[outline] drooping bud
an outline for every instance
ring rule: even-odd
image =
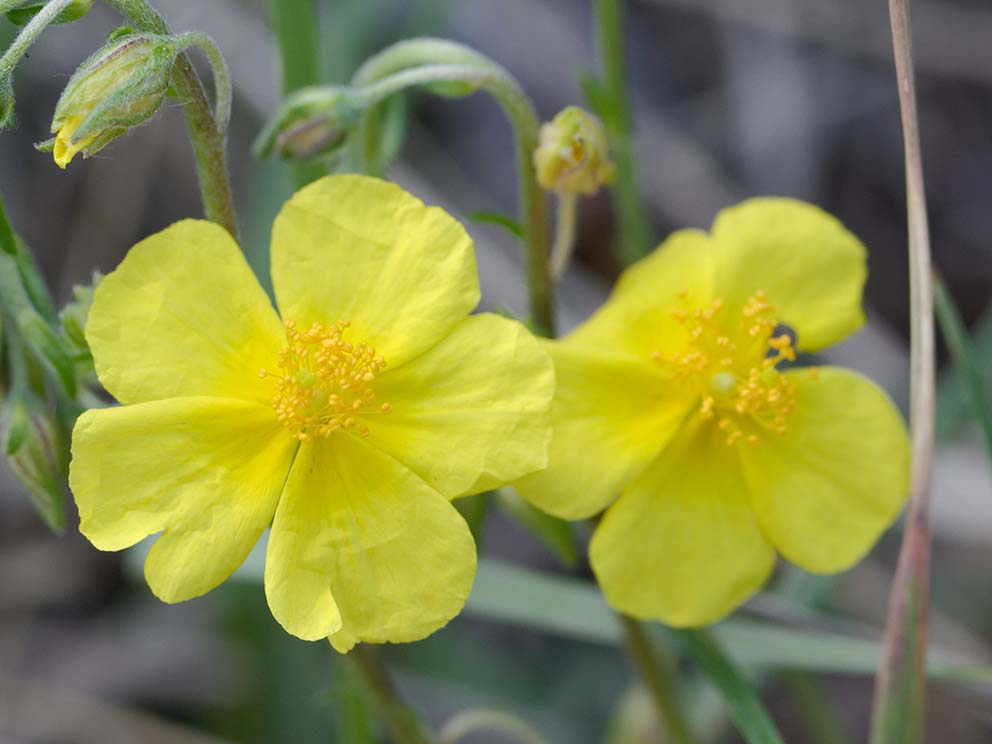
[[[300,89],[290,94],[274,117],[258,137],[253,148],[256,156],[286,159],[304,159],[329,154],[341,146],[360,117],[362,110],[355,102],[355,97],[349,89],[336,86],[313,86]]]
[[[130,129],[145,123],[157,112],[169,87],[175,62],[184,46],[173,37],[148,34],[129,34],[114,39],[84,62],[71,77],[57,105],[51,129],[55,137],[52,143],[55,162],[64,169],[77,153],[90,156]]]
[[[540,142],[533,156],[538,181],[545,189],[565,194],[579,194],[588,196],[596,193],[601,186],[611,183],[615,175],[613,166],[609,159],[606,135],[600,122],[596,117],[580,108],[571,106],[561,111],[552,121],[544,124],[540,132]]]
[[[41,401],[30,398],[25,401],[18,401],[12,413],[5,444],[11,470],[25,489],[42,518],[52,530],[61,531],[64,527],[64,488],[68,462],[68,453],[60,425],[54,413]],[[18,420],[17,446],[13,448],[14,420],[15,416]]]

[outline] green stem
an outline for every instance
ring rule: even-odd
[[[208,219],[221,225],[237,240],[237,227],[226,157],[226,132],[217,125],[221,117],[214,118],[204,87],[188,56],[184,54],[177,59],[173,77],[173,86],[179,99],[182,103],[193,148],[204,211]],[[139,31],[158,34],[171,34],[168,25],[146,0],[103,0]]]
[[[612,189],[614,209],[619,223],[619,256],[623,265],[629,265],[645,255],[649,248],[649,226],[639,194],[634,163],[631,136],[632,129],[624,54],[623,25],[624,12],[623,0],[596,0],[595,19],[602,80],[607,110],[598,111],[603,120],[616,168],[616,181]]]
[[[177,41],[184,44],[200,48],[205,54],[210,62],[213,73],[216,92],[216,101],[214,109],[214,116],[217,128],[221,132],[226,132],[230,123],[232,104],[232,85],[228,66],[224,57],[216,43],[208,35],[198,32],[186,32],[176,36]]]
[[[564,274],[570,262],[573,253],[577,218],[577,206],[578,198],[577,194],[570,192],[559,192],[556,216],[556,227],[554,240],[551,251],[550,265],[552,278],[557,279]]]
[[[304,87],[318,84],[321,79],[319,34],[319,20],[315,10],[314,0],[268,0],[268,9],[271,27],[279,53],[281,70],[281,91],[283,96]],[[316,162],[297,162],[292,165],[296,187],[301,187],[324,175],[324,169]]]
[[[532,159],[539,137],[539,122],[532,103],[511,75],[502,67],[473,51],[451,42],[429,39],[421,39],[395,45],[367,61],[354,76],[353,83],[369,106],[410,87],[442,82],[462,82],[484,89],[497,101],[512,126],[516,147],[520,207],[526,250],[526,269],[533,325],[539,334],[551,337],[554,333],[553,292],[548,255],[547,198],[536,180]]]
[[[925,668],[928,633],[929,570],[930,558],[929,507],[933,460],[935,377],[932,271],[912,55],[909,0],[890,0],[889,4],[905,152],[910,278],[911,343],[911,417],[912,463],[910,500],[897,569],[891,592],[884,643],[884,655],[876,681],[871,734],[871,744],[914,744],[923,740],[926,698]]]
[[[986,395],[984,381],[976,359],[972,343],[952,298],[946,286],[939,276],[934,276],[934,300],[937,319],[949,349],[968,403],[982,430],[991,463],[992,461],[992,405]]]
[[[343,657],[351,663],[362,679],[379,712],[395,744],[434,744],[435,739],[428,731],[415,712],[401,700],[393,683],[374,649],[360,643]]]
[[[37,39],[47,26],[51,24],[65,8],[71,4],[74,0],[53,0],[46,5],[27,23],[8,48],[0,58],[0,81],[11,75],[16,65],[24,55],[28,49]]]
[[[699,741],[693,734],[676,700],[675,683],[672,677],[670,664],[661,658],[657,645],[651,643],[640,623],[634,618],[621,614],[619,618],[624,634],[627,651],[636,668],[640,678],[651,697],[662,721],[672,741],[678,744],[695,744]]]
[[[803,722],[805,731],[813,744],[844,744],[848,739],[836,715],[817,679],[810,673],[798,670],[788,670],[783,673],[783,681]]]

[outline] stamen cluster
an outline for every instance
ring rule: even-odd
[[[724,303],[718,298],[705,307],[690,307],[687,294],[684,290],[679,296],[679,305],[670,313],[686,331],[688,340],[684,349],[671,355],[652,354],[654,360],[672,370],[677,381],[697,387],[701,400],[700,411],[704,420],[715,420],[729,447],[744,442],[756,446],[760,440],[759,434],[763,429],[782,435],[787,429],[787,419],[795,407],[796,385],[775,368],[782,360],[795,361],[796,354],[791,337],[785,333],[775,334],[778,323],[774,309],[763,292],[759,291],[748,298],[741,310],[739,320],[728,327],[723,315]]]
[[[298,330],[294,320],[285,321],[287,344],[279,352],[277,364],[280,372],[272,372],[263,367],[258,377],[275,379],[273,407],[280,422],[289,429],[298,440],[306,441],[315,436],[328,437],[337,430],[354,430],[362,436],[369,436],[369,429],[358,424],[357,416],[372,413],[388,414],[391,409],[389,402],[374,406],[375,396],[372,386],[375,377],[387,364],[371,345],[361,343],[353,344],[343,340],[343,335],[350,325],[349,321],[339,321],[328,326],[315,322],[306,330]]]

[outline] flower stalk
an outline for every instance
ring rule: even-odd
[[[365,644],[359,644],[343,658],[351,663],[363,681],[389,732],[391,739],[398,744],[433,744],[436,740],[421,721],[417,715],[400,697],[385,667],[372,648]]]
[[[193,148],[202,201],[207,219],[220,224],[233,236],[237,238],[237,226],[226,158],[226,130],[221,125],[226,125],[224,102],[230,100],[230,87],[222,91],[226,78],[214,59],[221,57],[211,43],[210,48],[203,47],[214,65],[217,90],[218,108],[216,116],[211,109],[203,84],[186,54],[178,56],[173,75],[173,88],[182,103]],[[170,28],[146,0],[105,0],[106,4],[114,9],[139,31],[157,34],[170,34]]]
[[[912,744],[923,740],[926,696],[925,660],[927,648],[930,553],[929,510],[933,460],[935,377],[932,272],[913,65],[909,0],[890,0],[889,7],[898,85],[905,155],[910,276],[911,330],[911,420],[912,459],[910,500],[898,565],[890,597],[883,658],[876,680],[871,737],[872,744]]]
[[[486,90],[497,101],[512,126],[516,149],[519,199],[526,251],[527,280],[534,328],[541,335],[552,336],[554,332],[553,298],[548,253],[547,199],[536,179],[532,158],[539,141],[539,121],[532,103],[508,71],[479,53],[456,43],[435,39],[416,39],[396,44],[371,58],[357,71],[352,81],[369,106],[410,87],[454,83],[456,87],[441,87],[446,93],[467,94],[476,89]]]

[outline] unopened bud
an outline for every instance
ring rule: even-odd
[[[52,143],[55,162],[63,168],[80,152],[87,157],[97,152],[125,132],[146,122],[157,112],[169,87],[175,60],[184,47],[173,37],[148,34],[133,34],[114,39],[84,62],[70,79],[57,105],[51,130],[56,136]]]
[[[18,406],[25,414],[24,425],[17,448],[10,447],[12,430],[8,428],[6,447],[11,470],[25,489],[42,518],[51,529],[61,531],[64,527],[64,489],[68,460],[68,454],[61,428],[55,415],[42,401],[32,400],[25,402],[18,402]]]
[[[562,111],[550,122],[543,124],[540,133],[540,143],[533,156],[538,181],[546,190],[588,196],[596,193],[601,186],[610,184],[615,176],[613,166],[609,159],[606,135],[600,122],[596,117],[578,107],[570,106]]]
[[[287,159],[306,159],[330,153],[342,145],[360,117],[361,109],[354,104],[354,97],[349,89],[333,86],[313,86],[298,90],[288,96],[280,109],[255,142],[254,151],[257,156]]]

